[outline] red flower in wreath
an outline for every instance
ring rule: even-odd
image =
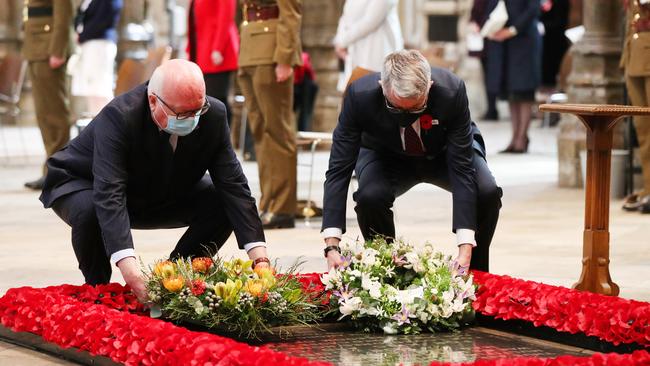
[[[421,116],[420,115],[419,121],[420,119],[420,125],[421,129],[426,130],[428,130],[432,127],[433,123],[433,119],[431,115],[426,114]]]
[[[192,285],[191,289],[192,293],[196,296],[202,295],[205,291],[206,287],[206,283],[202,280],[200,279],[196,279],[192,281]]]

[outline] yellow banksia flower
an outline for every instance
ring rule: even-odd
[[[173,276],[175,277],[165,278],[163,280],[163,285],[168,291],[173,292],[179,292],[184,286],[185,280],[180,276]]]

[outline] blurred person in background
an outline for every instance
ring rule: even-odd
[[[315,102],[319,87],[316,83],[316,76],[308,52],[302,52],[302,65],[298,65],[294,67],[294,100],[293,109],[297,116],[297,131],[312,131],[312,119]]]
[[[236,0],[192,0],[189,8],[187,53],[190,61],[197,63],[203,72],[206,88],[206,94],[218,99],[226,106],[228,122],[230,124],[232,113],[228,97],[231,87],[232,74],[238,69],[239,36],[235,22]]]
[[[65,65],[70,54],[72,43],[72,29],[73,5],[71,0],[25,0],[24,35],[22,52],[23,56],[28,62],[28,73],[32,83],[32,94],[34,101],[37,122],[41,133],[47,157],[60,149],[69,141],[70,133],[70,114]],[[47,169],[44,163],[41,178],[25,183],[26,188],[37,190],[42,189]]]
[[[626,84],[631,104],[637,106],[650,107],[650,69],[648,65],[650,58],[650,1],[644,0],[625,0],[624,4],[627,10],[626,36],[620,65],[625,69]],[[623,208],[629,211],[637,211],[643,213],[650,213],[650,117],[644,116],[637,116],[633,119],[639,145],[639,158],[641,162],[643,178],[643,189],[628,196],[625,200]]]
[[[338,90],[343,92],[354,69],[359,67],[369,71],[377,72],[381,71],[384,58],[392,52],[403,49],[404,44],[401,32],[397,6],[399,0],[346,0],[344,6],[342,15],[339,21],[336,35],[334,39],[335,51],[338,57],[344,61],[344,71],[338,83]]]
[[[538,28],[538,19],[540,11],[540,4],[538,0],[505,0],[508,16],[508,20],[505,26],[487,39],[485,45],[488,54],[487,63],[487,90],[508,99],[512,125],[512,136],[509,144],[503,153],[524,153],[528,151],[529,139],[527,134],[532,118],[532,107],[535,102],[535,92],[540,83],[541,73],[541,38]],[[498,0],[488,0],[487,8],[490,13],[497,5]]]
[[[290,228],[295,227],[295,215],[297,203],[297,157],[295,123],[293,112],[293,67],[302,64],[300,32],[302,17],[301,0],[243,0],[243,21],[240,30],[241,38],[239,59],[238,81],[245,99],[245,107],[248,112],[248,120],[255,142],[255,149],[258,165],[261,193],[259,202],[260,218],[265,229]]]
[[[569,0],[544,0],[542,3],[540,19],[544,26],[542,61],[542,88],[549,92],[557,91],[557,79],[563,57],[571,44],[565,34],[569,20],[570,5]]]
[[[480,59],[483,73],[483,77],[486,95],[487,109],[481,120],[486,121],[499,121],[498,109],[496,108],[497,94],[490,92],[487,88],[487,60],[488,54],[484,49],[480,51],[470,51],[470,56],[477,57]],[[489,14],[487,10],[487,6],[488,0],[474,0],[470,16],[470,25],[471,31],[478,34],[486,21]]]
[[[94,116],[113,98],[113,92],[115,68],[115,59],[117,52],[117,33],[116,28],[118,24],[121,10],[123,5],[122,0],[83,0],[78,8],[75,20],[75,30],[78,36],[78,41],[80,48],[79,60],[74,65],[70,65],[72,73],[71,95],[85,97],[87,104],[87,111]]]

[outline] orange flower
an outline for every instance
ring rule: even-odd
[[[184,281],[183,277],[179,276],[173,276],[175,277],[167,278],[163,279],[163,285],[168,291],[173,292],[179,292],[184,286]]]
[[[156,275],[160,277],[167,278],[174,276],[176,273],[176,269],[174,263],[168,260],[165,261],[157,262],[153,270],[155,275]]]
[[[211,258],[207,257],[201,257],[197,258],[192,259],[192,268],[194,272],[202,273],[203,274],[207,273],[213,264],[213,262]]]
[[[245,284],[244,288],[248,293],[255,297],[260,297],[258,296],[262,295],[265,290],[264,281],[262,280],[249,279]]]

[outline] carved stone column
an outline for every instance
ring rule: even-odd
[[[336,87],[338,79],[338,60],[334,52],[332,41],[336,33],[339,18],[342,12],[344,0],[303,0],[302,4],[303,12],[301,38],[304,51],[309,52],[315,72],[319,90],[314,112],[312,127],[313,131],[332,131],[336,125],[341,97],[341,93],[337,91]]]
[[[583,18],[585,29],[584,37],[571,49],[573,58],[572,69],[568,79],[568,98],[570,103],[607,104],[623,104],[623,79],[622,70],[618,67],[622,46],[622,30],[623,12],[620,0],[592,0],[583,2]],[[582,183],[580,167],[579,151],[585,149],[585,128],[576,118],[569,115],[564,115],[560,124],[560,131],[558,139],[559,187],[581,187]],[[622,124],[614,133],[614,146],[620,146],[622,139]]]
[[[118,63],[127,58],[142,60],[147,57],[147,44],[152,40],[151,31],[145,26],[145,4],[146,0],[131,0],[123,2],[123,8],[121,14],[119,25],[118,49],[117,58]]]
[[[22,23],[22,18],[23,0],[0,0],[0,61],[8,52],[20,52],[20,49],[22,41],[21,27]],[[0,115],[0,124],[16,124],[18,118],[10,115]]]

